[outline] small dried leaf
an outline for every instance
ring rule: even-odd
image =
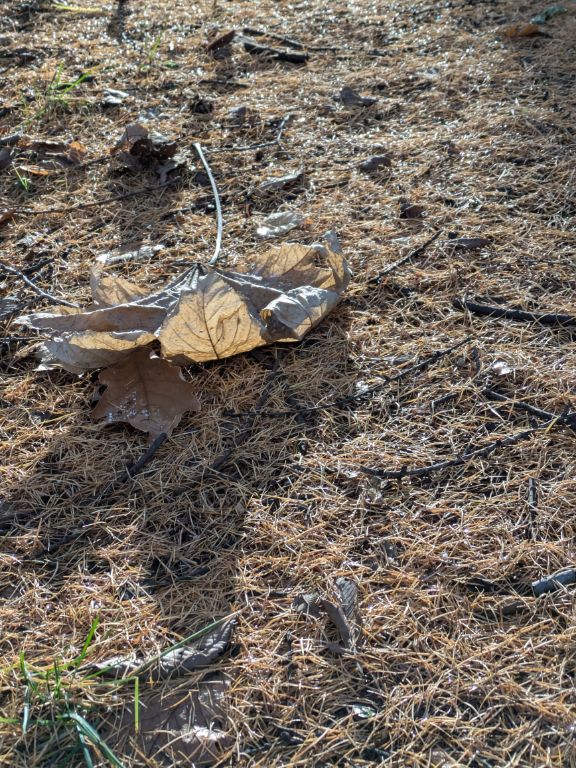
[[[12,163],[12,153],[11,149],[5,147],[0,150],[0,170],[4,170],[8,168]]]
[[[391,167],[391,160],[389,155],[375,155],[362,162],[359,167],[361,171],[368,173],[373,173],[384,168],[388,168]]]
[[[147,128],[139,123],[127,125],[123,134],[111,151],[117,154],[120,160],[128,167],[136,170],[151,169],[157,172],[160,177],[161,183],[165,183],[167,176],[170,172],[184,168],[188,162],[184,154],[178,154],[178,146],[176,142],[156,132],[149,132]]]
[[[340,595],[341,604],[348,623],[360,625],[360,618],[358,610],[358,586],[354,580],[343,577],[338,577],[335,583]]]
[[[233,41],[236,35],[236,30],[231,30],[218,36],[212,41],[207,45],[207,51],[211,52],[228,45]]]
[[[507,27],[504,31],[505,36],[512,39],[515,38],[529,37],[534,36],[541,35],[542,33],[538,25],[534,23],[518,23]]]
[[[304,172],[302,167],[293,173],[290,173],[283,176],[270,178],[263,182],[256,188],[256,192],[261,195],[266,195],[277,191],[291,188],[301,183],[304,177]]]
[[[16,211],[13,209],[4,209],[0,211],[0,226],[1,226],[13,219],[15,217]]]
[[[448,240],[445,244],[446,247],[452,250],[477,250],[485,246],[490,245],[491,241],[489,239],[480,237],[470,238],[463,237],[461,238],[455,238]]]
[[[304,616],[316,618],[320,616],[320,599],[318,593],[310,593],[298,595],[294,598],[292,606],[294,611]]]
[[[123,104],[126,100],[130,98],[129,94],[123,91],[108,88],[103,91],[102,106],[119,106]]]
[[[114,750],[125,754],[137,750],[156,765],[171,768],[175,766],[192,766],[199,768],[211,766],[222,758],[224,752],[233,742],[233,738],[227,731],[227,717],[224,699],[231,680],[221,672],[207,673],[197,684],[188,683],[168,687],[156,693],[154,689],[140,690],[139,711],[139,732],[134,734],[134,704],[130,703],[123,711],[120,723],[115,723],[105,738]]]
[[[98,381],[108,387],[91,413],[95,419],[105,419],[107,423],[126,421],[136,428],[149,433],[151,441],[163,433],[170,434],[181,418],[183,413],[189,410],[199,410],[199,403],[193,392],[194,386],[183,379],[180,368],[172,366],[166,361],[156,357],[151,357],[148,348],[134,350],[130,356],[100,373]]]
[[[27,137],[23,137],[19,145],[22,150],[34,153],[36,161],[36,173],[43,171],[57,170],[63,167],[78,165],[83,162],[87,151],[84,145],[77,141],[63,141],[39,139],[31,139]]]
[[[509,365],[506,361],[502,360],[496,360],[490,367],[497,375],[502,376],[508,375],[514,373],[514,368]]]
[[[339,94],[333,98],[347,107],[360,108],[364,108],[372,106],[376,104],[378,100],[373,97],[366,97],[362,96],[356,91],[350,87],[346,86],[341,89]]]
[[[348,650],[353,650],[353,643],[352,634],[345,614],[342,608],[341,608],[325,598],[321,599],[321,604],[339,633],[344,648]]]
[[[400,219],[411,219],[420,218],[424,215],[425,210],[424,206],[408,203],[410,202],[402,202],[400,208]]]
[[[287,211],[274,213],[267,217],[257,229],[257,235],[264,239],[268,239],[280,236],[300,226],[306,222],[305,218],[302,214],[295,212]]]

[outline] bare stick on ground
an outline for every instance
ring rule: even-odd
[[[576,326],[576,317],[572,315],[561,313],[541,313],[493,306],[482,304],[464,299],[453,299],[453,306],[458,309],[465,310],[478,315],[512,320],[534,322],[542,325],[555,326]]]
[[[70,302],[65,299],[61,299],[47,292],[39,286],[23,272],[0,261],[0,268],[9,274],[13,275],[21,280],[41,297],[55,304],[67,306],[73,308],[79,308],[77,304]]]

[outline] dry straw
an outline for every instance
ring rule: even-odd
[[[75,671],[40,701],[25,677],[76,658],[96,617],[100,620],[86,658],[93,663],[136,652],[147,658],[231,611],[240,611],[234,651],[214,665],[235,677],[228,699],[233,743],[222,763],[256,768],[288,766],[565,766],[574,764],[574,593],[570,584],[535,598],[529,582],[574,565],[575,442],[573,429],[488,395],[486,389],[541,409],[552,419],[573,409],[576,362],[572,328],[477,314],[453,305],[454,298],[536,313],[575,314],[572,84],[575,10],[550,20],[537,38],[506,39],[504,26],[528,20],[541,6],[511,2],[279,3],[104,3],[100,15],[9,0],[0,48],[2,137],[21,129],[36,137],[75,138],[87,147],[87,160],[105,160],[45,176],[31,173],[34,157],[17,157],[0,179],[1,207],[61,212],[17,215],[1,229],[3,260],[47,292],[82,306],[88,294],[88,267],[99,253],[163,242],[165,249],[118,266],[137,281],[154,286],[213,253],[216,233],[212,194],[191,147],[202,144],[220,192],[224,221],[222,263],[243,265],[258,252],[256,226],[272,210],[296,210],[313,223],[290,237],[312,243],[327,229],[337,229],[356,275],[342,305],[303,342],[187,370],[203,403],[132,477],[124,471],[146,451],[145,439],[128,428],[94,425],[89,414],[92,378],[34,371],[33,336],[8,324],[2,344],[2,422],[0,766],[106,765],[80,721],[49,725],[65,705],[99,730],[135,697],[133,688],[100,685]],[[153,172],[122,171],[107,153],[127,125],[139,117],[189,150],[194,171],[161,189]],[[325,618],[302,618],[291,607],[295,595],[315,591],[332,600],[339,575],[358,581],[364,640],[353,658],[326,649],[335,638]],[[210,36],[247,27],[299,41],[311,52],[304,66],[259,58],[233,40],[230,57],[205,50]],[[360,471],[426,467],[468,453],[471,460],[422,477],[385,481]],[[38,308],[44,301],[17,274],[2,274],[7,297]],[[301,169],[303,184],[262,199],[253,192],[262,181]],[[462,347],[384,388],[382,380],[469,337]],[[365,109],[346,106],[335,98],[346,85],[378,102]],[[492,241],[480,250],[455,250],[446,243],[450,232]],[[92,76],[64,94],[48,86],[59,66],[70,82],[89,69]],[[441,229],[443,234],[421,254],[386,275],[384,271]],[[392,165],[373,174],[359,170],[360,162],[386,151]],[[101,107],[103,91],[110,86],[129,94],[120,107]],[[424,206],[424,217],[400,219],[402,202]],[[502,445],[486,455],[474,452],[500,438]],[[526,439],[508,444],[507,437],[533,429]],[[126,759],[126,765],[159,765],[159,761]],[[257,37],[259,43],[282,48],[282,41]],[[337,407],[307,410],[343,398]],[[33,185],[24,190],[15,170]],[[372,397],[349,399],[370,388]]]

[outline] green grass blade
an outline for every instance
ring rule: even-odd
[[[124,768],[123,764],[102,738],[96,729],[92,726],[80,715],[76,712],[70,712],[60,718],[63,719],[68,719],[73,721],[79,728],[85,738],[95,746],[110,763],[116,768]]]
[[[140,724],[139,711],[140,704],[139,697],[139,679],[137,676],[134,680],[134,722],[135,732],[138,733]]]
[[[73,661],[73,666],[77,666],[82,663],[86,656],[94,638],[97,629],[99,625],[100,621],[97,616],[93,621],[85,640],[80,654],[77,659]]]

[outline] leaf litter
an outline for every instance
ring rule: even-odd
[[[218,670],[207,672],[202,677],[178,682],[173,679],[207,667],[228,650],[237,619],[233,617],[215,626],[213,630],[194,643],[180,645],[144,663],[139,663],[135,660],[111,661],[91,666],[103,677],[123,678],[137,676],[150,681],[167,681],[161,690],[149,685],[140,685],[138,699],[129,702],[115,723],[110,724],[108,738],[116,750],[128,756],[135,753],[156,760],[155,764],[170,767],[178,765],[210,766],[219,760],[233,742],[225,698],[232,681],[230,675]]]
[[[55,312],[42,312],[20,317],[19,323],[50,334],[41,351],[42,367],[61,367],[76,373],[117,363],[131,351],[156,341],[160,342],[162,356],[175,363],[200,363],[236,355],[273,342],[299,341],[336,306],[350,279],[350,272],[345,258],[331,249],[337,247],[333,239],[330,245],[317,244],[310,246],[287,244],[271,249],[259,259],[251,272],[242,273],[196,264],[160,290],[143,296],[139,287],[122,278],[107,277],[101,272],[94,274],[91,286],[94,303],[84,310],[61,309]]]

